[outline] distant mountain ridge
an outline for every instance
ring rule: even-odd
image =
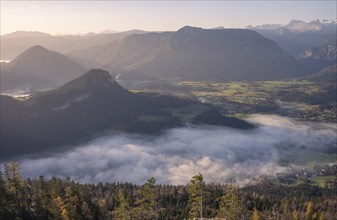
[[[268,24],[253,26],[247,26],[247,28],[257,30],[282,30],[283,27],[291,32],[297,33],[304,32],[318,32],[316,31],[325,32],[332,32],[336,30],[336,28],[337,22],[335,21],[325,19],[321,20],[317,19],[309,22],[307,22],[300,20],[292,19],[289,23],[285,25],[279,24]]]
[[[11,60],[27,49],[35,45],[40,45],[50,50],[56,51],[60,53],[69,53],[70,51],[82,49],[104,44],[123,37],[129,35],[139,33],[145,33],[145,31],[139,30],[130,30],[130,31],[111,33],[96,33],[84,35],[64,35],[56,36],[45,33],[40,32],[18,31],[13,33],[0,36],[1,42],[1,49],[0,60]]]
[[[303,53],[299,55],[298,59],[301,61],[303,66],[307,66],[310,70],[312,74],[320,70],[329,66],[337,64],[337,48],[336,43],[337,39],[333,39],[323,44],[318,47],[311,48],[307,50]]]
[[[337,39],[333,39],[328,42],[324,44],[319,47],[315,47],[308,50],[303,53],[298,57],[301,59],[322,59],[332,61],[336,61],[337,57],[337,50],[336,43]]]
[[[76,61],[87,67],[91,67],[107,69],[122,78],[127,79],[166,78],[178,78],[188,80],[259,80],[281,79],[294,77],[301,74],[303,71],[297,64],[295,59],[280,49],[277,44],[263,37],[254,31],[241,29],[205,29],[186,26],[175,32],[149,33],[131,35],[104,45],[87,49],[77,51],[67,54]]]
[[[326,42],[337,37],[336,34],[336,21],[322,20],[323,21],[317,20],[309,22],[305,22],[300,20],[291,20],[287,25],[273,24],[268,24],[256,26],[249,26],[246,28],[256,31],[267,38],[272,40],[276,42],[281,48],[290,54],[294,56],[298,56],[305,51],[313,47],[317,47]]]
[[[3,35],[0,36],[3,38],[20,37],[46,37],[53,36],[47,33],[35,31],[17,31],[15,32]]]
[[[85,71],[85,68],[80,65],[69,58],[61,54],[54,51],[50,51],[43,47],[37,45],[28,49],[10,62],[1,64],[1,91],[16,89],[27,86],[34,87],[55,87],[55,85],[61,85],[68,81],[77,77]]]

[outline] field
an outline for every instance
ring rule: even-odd
[[[120,83],[135,92],[143,91],[170,94],[197,100],[204,103],[209,103],[219,108],[219,110],[228,115],[240,116],[246,114],[256,113],[275,114],[286,116],[308,121],[313,121],[334,123],[337,122],[336,115],[336,98],[334,92],[314,82],[303,80],[279,81],[249,82],[215,82],[175,81],[169,81],[141,81],[136,83],[132,82],[122,81]]]

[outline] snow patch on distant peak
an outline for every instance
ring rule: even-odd
[[[319,19],[308,22],[307,22],[300,20],[292,19],[289,23],[285,25],[279,24],[266,24],[255,26],[248,26],[245,28],[256,30],[277,30],[281,28],[285,28],[292,32],[297,33],[306,32],[327,31],[335,31],[336,27],[337,21],[329,20],[326,19],[320,20]]]

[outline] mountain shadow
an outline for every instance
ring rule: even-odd
[[[111,76],[108,72],[100,69],[92,69],[81,76],[56,89],[39,93],[27,100],[18,100],[8,96],[1,95],[1,152],[3,158],[11,157],[28,153],[48,152],[53,150],[57,150],[62,146],[69,146],[89,140],[94,136],[103,132],[110,132],[114,134],[121,132],[145,134],[152,135],[159,134],[166,129],[183,126],[187,123],[191,123],[194,117],[204,111],[210,110],[210,106],[201,103],[172,96],[149,93],[133,93],[120,86]],[[222,121],[221,125],[225,126],[241,128],[242,121],[237,119],[238,126],[233,126],[233,122]],[[222,116],[218,115],[220,121]],[[202,121],[207,124],[206,120]]]

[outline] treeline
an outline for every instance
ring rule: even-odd
[[[265,180],[257,184],[240,188],[233,184],[205,184],[202,174],[194,175],[187,185],[163,185],[157,184],[155,178],[150,178],[142,186],[128,183],[112,183],[82,184],[74,181],[69,178],[63,179],[53,177],[47,180],[42,176],[32,179],[25,179],[20,175],[18,163],[12,162],[5,165],[0,173],[0,219],[58,219],[62,220],[85,219],[91,220],[110,219],[189,219],[198,218],[239,219],[251,219],[256,220],[271,219],[298,220],[302,219],[311,220],[336,219],[337,209],[336,184],[325,188],[321,188],[305,184],[294,186],[290,186]]]

